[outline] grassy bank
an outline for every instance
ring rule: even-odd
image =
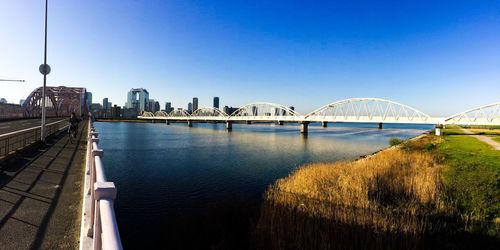
[[[373,156],[355,161],[340,162],[329,164],[312,164],[301,167],[286,178],[276,181],[266,192],[257,229],[262,248],[285,249],[373,248],[405,248],[409,249],[435,247],[451,247],[494,246],[498,232],[495,222],[499,216],[498,206],[499,190],[498,170],[500,162],[500,155],[481,142],[468,136],[451,136],[442,138],[427,135],[416,140],[408,141],[397,147],[385,150]]]
[[[447,189],[451,199],[459,210],[462,216],[464,223],[464,229],[468,231],[494,235],[499,233],[500,219],[500,151],[492,149],[490,146],[472,137],[463,135],[457,135],[444,137],[445,142],[439,145],[439,152],[446,158],[446,166],[443,171],[443,182]]]

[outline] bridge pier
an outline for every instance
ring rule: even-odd
[[[440,136],[442,135],[442,131],[443,125],[441,124],[437,124],[435,127],[435,134],[436,136]]]
[[[193,126],[193,122],[190,120],[187,121],[188,127],[192,127]]]
[[[168,120],[166,120],[166,125],[170,125],[170,121]]]
[[[383,127],[383,123],[378,123],[378,129],[382,129]]]
[[[308,132],[308,128],[309,122],[307,121],[303,121],[299,123],[300,125],[300,133],[305,134],[309,133]]]
[[[284,121],[278,121],[277,124],[281,126],[284,125]]]
[[[252,124],[252,121],[248,121],[245,123],[249,124]]]
[[[324,121],[322,123],[322,127],[325,128],[328,126],[328,122]]]
[[[232,122],[230,121],[226,121],[226,128],[228,131],[232,130]]]

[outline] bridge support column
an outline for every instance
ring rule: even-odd
[[[245,123],[249,124],[252,124],[252,121],[248,121]]]
[[[191,127],[192,127],[193,123],[192,121],[188,120],[188,126]]]
[[[281,126],[285,124],[284,123],[283,121],[278,121],[277,124]]]
[[[170,125],[170,121],[168,120],[166,120],[166,125]]]
[[[442,131],[443,125],[439,124],[438,123],[435,127],[435,134],[436,136],[440,136],[442,135]]]
[[[378,123],[378,129],[382,129],[383,127],[383,123]]]
[[[305,134],[309,133],[308,132],[308,127],[309,123],[308,121],[304,121],[299,123],[300,125],[300,133]]]
[[[232,121],[226,121],[226,128],[228,131],[232,130]]]
[[[322,123],[322,127],[325,128],[328,126],[328,122],[324,121]]]

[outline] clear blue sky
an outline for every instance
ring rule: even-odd
[[[500,1],[385,1],[316,1],[193,1],[189,0],[151,1],[103,1],[49,0],[49,30],[48,61],[53,71],[48,77],[49,85],[83,86],[93,93],[95,102],[102,102],[102,98],[107,97],[115,104],[124,105],[127,91],[133,87],[143,87],[149,90],[151,98],[164,102],[171,101],[175,107],[186,107],[193,96],[200,97],[200,106],[211,105],[213,96],[220,96],[222,105],[236,106],[255,101],[266,101],[295,106],[299,112],[305,113],[333,101],[353,97],[379,97],[401,102],[433,115],[447,115],[480,105],[500,101]],[[25,97],[43,81],[37,67],[43,62],[43,0],[0,0],[0,78],[19,78],[27,80],[25,84],[0,82],[0,96],[14,103]]]

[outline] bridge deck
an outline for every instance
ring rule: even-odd
[[[81,125],[78,142],[71,144],[68,139],[67,134],[63,133],[48,140],[48,145],[20,153],[6,162],[0,163],[0,249],[78,249],[78,240],[80,228],[81,194],[81,183],[83,179],[83,174],[86,144],[86,124]]]
[[[0,121],[0,135],[17,131],[34,127],[40,126],[41,122],[40,119],[20,119],[22,120],[4,121]],[[58,121],[63,119],[67,120],[69,118],[47,118],[47,124]]]

